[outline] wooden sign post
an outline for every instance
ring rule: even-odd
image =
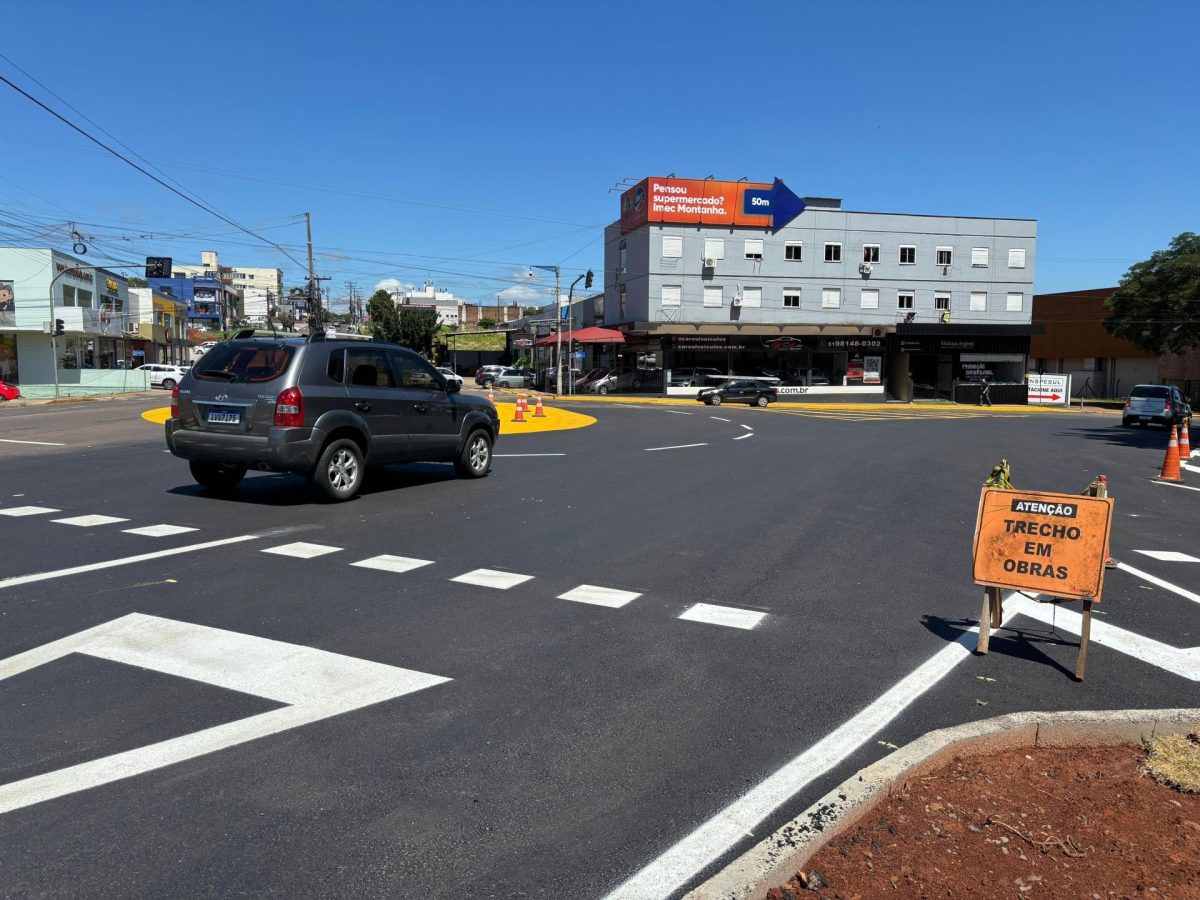
[[[1000,626],[1002,619],[1002,589],[1025,591],[1067,600],[1083,600],[1083,618],[1075,678],[1084,679],[1092,606],[1101,596],[1110,535],[1113,499],[1106,496],[1086,496],[984,487],[981,497],[974,543],[974,581],[986,587],[976,652],[987,654],[991,630]]]

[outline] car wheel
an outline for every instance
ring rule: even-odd
[[[363,455],[358,445],[352,440],[345,438],[331,442],[322,454],[312,477],[313,484],[323,497],[336,502],[348,500],[355,496],[362,484],[364,472]]]
[[[209,491],[221,493],[232,490],[245,476],[247,469],[243,466],[195,461],[190,461],[189,466],[193,478],[199,485]]]
[[[769,403],[769,399],[765,396],[760,396],[755,400],[755,405],[760,408],[766,408]]]
[[[492,440],[484,430],[477,429],[470,434],[458,459],[455,460],[454,466],[458,475],[469,478],[481,478],[488,474],[492,457]]]
[[[1123,428],[1128,428],[1132,427],[1132,423],[1127,419],[1123,417],[1121,424]]]
[[[482,387],[487,388],[491,387],[494,383],[494,380],[485,378],[482,383]]]
[[[597,393],[602,395],[606,395],[610,392],[608,386],[602,386],[597,389]]]
[[[177,383],[174,379],[170,378],[165,378],[161,383],[161,387],[166,390],[170,391],[174,389]]]
[[[720,395],[714,394],[709,397],[706,402],[707,402],[711,405],[718,406],[722,403],[722,399]]]

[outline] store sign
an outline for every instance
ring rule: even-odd
[[[965,361],[961,363],[960,369],[962,380],[969,382],[982,382],[984,378],[991,380],[995,380],[995,374],[993,368],[988,362],[978,361]]]
[[[822,351],[883,351],[883,340],[879,338],[835,337],[822,337],[818,339],[817,348]]]
[[[533,346],[533,341],[528,338],[517,338],[512,341],[512,346],[518,348],[527,348]]]
[[[792,351],[804,349],[804,342],[802,338],[794,337],[780,337],[763,341],[763,347],[770,350],[779,351]]]
[[[1113,499],[1077,495],[984,488],[980,501],[974,545],[974,580],[981,585],[1035,592],[1053,597],[1100,600],[1109,542]]]
[[[1054,375],[1029,373],[1027,377],[1028,385],[1028,403],[1035,405],[1068,405],[1070,392],[1069,387],[1069,375]]]
[[[716,350],[727,349],[729,345],[728,337],[724,335],[677,335],[672,338],[674,349],[679,350]]]
[[[56,263],[56,270],[61,274],[84,281],[90,284],[94,282],[94,278],[92,273],[84,271],[78,268],[69,267],[61,263]]]
[[[863,384],[881,384],[881,367],[882,357],[878,356],[865,356],[863,362]]]
[[[862,381],[864,376],[864,362],[863,357],[857,355],[850,358],[847,365],[846,378],[852,381]]]

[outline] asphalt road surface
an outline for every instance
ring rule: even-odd
[[[0,896],[352,895],[410,897],[672,897],[695,885],[850,774],[930,729],[1021,710],[1196,706],[1200,648],[1200,491],[1154,483],[1166,441],[1161,430],[1123,430],[1112,416],[1057,413],[912,415],[897,406],[869,414],[656,405],[578,404],[598,422],[580,430],[501,436],[492,475],[470,482],[435,464],[390,468],[350,504],[317,504],[296,478],[252,473],[231,499],[204,495],[140,414],[166,397],[0,411]],[[1009,459],[1018,488],[1077,492],[1103,472],[1116,499],[1112,552],[1126,567],[1108,572],[1084,683],[1073,681],[1076,607],[1014,616],[983,658],[968,653],[983,594],[971,581],[970,550],[980,483],[1000,456]],[[1200,460],[1184,475],[1200,487]]]

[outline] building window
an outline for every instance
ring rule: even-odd
[[[879,305],[879,291],[876,289],[862,289],[860,296],[860,308],[865,309],[877,309]]]
[[[936,266],[947,267],[952,265],[953,255],[953,248],[949,247],[937,247],[936,252]]]
[[[1006,303],[1006,312],[1019,312],[1023,311],[1023,293],[1017,292],[1012,292],[1007,294]]]
[[[762,287],[745,287],[742,293],[742,306],[758,308],[762,305]]]
[[[75,307],[75,288],[70,285],[62,285],[62,292],[63,296],[62,305],[66,307]]]
[[[902,291],[897,294],[897,308],[901,310],[913,310],[915,306],[915,294],[912,292],[906,292]]]
[[[703,302],[704,307],[715,307],[720,308],[723,304],[723,290],[722,286],[716,285],[704,285]]]
[[[936,311],[949,311],[951,307],[951,295],[943,293],[935,293],[934,298],[934,307]]]
[[[619,305],[619,314],[622,320],[624,320],[626,315],[626,310],[627,294],[626,285],[623,283],[619,285],[618,293]]]
[[[802,242],[788,241],[785,244],[785,260],[792,261],[802,261]]]
[[[911,245],[902,245],[899,249],[899,263],[902,265],[911,265],[915,264],[916,258],[916,247]]]
[[[969,308],[971,312],[986,312],[987,306],[987,296],[986,292],[970,292]]]
[[[840,262],[842,246],[840,242],[827,242],[824,246],[824,257],[826,262]]]
[[[682,258],[683,252],[683,241],[682,236],[663,235],[662,240],[662,257],[674,259]]]
[[[822,301],[821,305],[823,309],[836,309],[841,307],[841,290],[837,288],[822,288]]]
[[[1024,269],[1026,266],[1026,250],[1023,248],[1010,248],[1008,254],[1008,268]]]
[[[719,260],[724,258],[724,240],[721,238],[706,238],[704,244],[704,257]]]
[[[763,260],[764,241],[761,239],[746,239],[744,251],[745,259],[759,261]]]
[[[985,268],[989,266],[989,249],[985,247],[981,248],[972,248],[971,263],[972,267],[976,267]]]
[[[92,293],[89,289],[77,288],[75,293],[76,305],[81,308],[91,308],[92,302]]]
[[[878,244],[863,244],[863,262],[868,263],[878,263],[880,247]]]
[[[677,307],[681,305],[682,289],[682,285],[663,285],[661,291],[661,305],[664,307]]]
[[[627,241],[623,239],[619,244],[619,260],[618,267],[625,270],[627,263]]]
[[[799,309],[801,306],[801,289],[784,289],[783,294],[783,304],[784,308],[790,308]]]

